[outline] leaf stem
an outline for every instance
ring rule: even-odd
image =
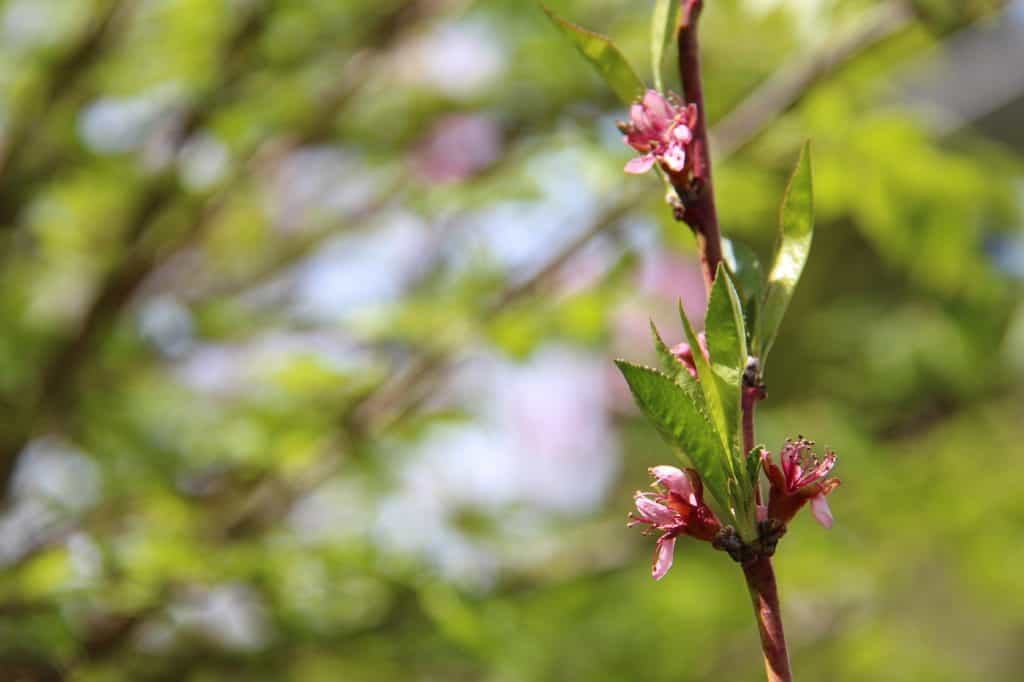
[[[770,557],[762,556],[742,565],[757,620],[761,641],[766,673],[768,682],[792,682],[792,676],[781,617],[781,610],[773,567]]]
[[[709,292],[719,263],[722,259],[721,240],[713,189],[709,140],[707,130],[707,112],[704,103],[699,54],[698,29],[698,20],[703,7],[703,0],[683,0],[679,20],[677,36],[679,73],[686,102],[697,106],[698,117],[689,151],[692,159],[694,186],[685,188],[676,187],[684,204],[682,220],[690,226],[696,236],[705,283]]]
[[[761,389],[748,386],[744,383],[741,400],[742,422],[743,454],[748,454],[755,448],[755,437],[754,414],[757,401],[764,395]],[[760,505],[762,501],[760,485],[755,485],[754,490],[756,504]]]

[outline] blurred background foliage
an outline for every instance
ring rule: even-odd
[[[613,127],[624,111],[531,2],[507,0],[9,0],[0,3],[0,484],[0,680],[492,680],[759,680],[757,639],[740,574],[722,554],[684,542],[670,577],[655,585],[648,576],[653,542],[624,529],[632,490],[646,485],[646,469],[673,456],[635,412],[611,358],[648,361],[647,315],[677,342],[676,298],[699,318],[704,296],[690,233],[670,219],[658,181],[620,172],[630,154]],[[799,431],[837,449],[844,486],[830,499],[838,524],[827,534],[803,519],[793,526],[776,559],[796,671],[803,680],[1017,680],[1024,665],[1023,502],[1024,234],[1021,223],[1024,6],[980,0],[708,0],[703,33],[709,118],[714,124],[718,194],[725,234],[768,256],[784,179],[804,138],[813,139],[819,223],[812,258],[774,351],[757,439],[774,449]],[[645,77],[650,4],[613,0],[550,0],[553,11],[613,36]]]

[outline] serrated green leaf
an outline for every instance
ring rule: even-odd
[[[652,71],[657,91],[664,91],[662,79],[662,66],[666,47],[675,34],[676,19],[679,6],[678,0],[656,0],[652,16],[651,39],[651,55]]]
[[[706,415],[706,411],[703,394],[696,380],[690,373],[686,367],[665,344],[652,319],[650,325],[655,344],[656,351],[659,357],[664,373],[683,389],[700,410]]]
[[[773,344],[797,283],[807,260],[813,236],[813,199],[810,146],[807,142],[802,149],[797,164],[789,182],[780,211],[780,229],[774,261],[769,275],[764,301],[760,311],[754,345],[763,368],[767,356]]]
[[[583,28],[560,17],[542,5],[544,11],[555,26],[579,51],[594,67],[619,98],[626,104],[630,104],[643,94],[645,87],[643,82],[626,60],[620,50],[606,37]]]
[[[651,368],[635,365],[623,360],[617,360],[616,364],[624,376],[639,407],[669,443],[681,449],[701,477],[705,487],[718,504],[717,513],[730,508],[727,481],[730,477],[727,467],[729,460],[722,448],[722,442],[713,425],[686,393],[684,389],[667,376]]]
[[[680,360],[676,357],[664,342],[653,320],[649,321],[651,330],[655,343],[655,348],[659,358],[663,372],[675,381],[680,371],[686,371],[684,366]]]

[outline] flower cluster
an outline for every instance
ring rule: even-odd
[[[638,491],[635,495],[636,515],[631,514],[630,526],[645,525],[648,533],[658,530],[662,533],[658,539],[651,575],[657,580],[663,578],[672,565],[676,537],[686,535],[711,542],[723,526],[703,499],[703,486],[695,470],[689,469],[684,471],[672,466],[660,465],[649,470],[655,481],[652,485],[656,492],[646,492]]]
[[[764,512],[766,517],[786,525],[809,500],[812,513],[821,525],[828,529],[833,526],[833,517],[826,498],[840,483],[840,479],[827,478],[837,459],[833,452],[829,451],[820,460],[812,450],[814,442],[800,437],[795,441],[787,440],[780,454],[781,466],[775,464],[767,451],[761,451],[762,464],[770,485],[768,504]]]
[[[693,138],[693,129],[696,124],[698,115],[696,107],[692,104],[684,106],[676,95],[670,93],[667,98],[653,90],[647,90],[641,101],[631,105],[629,122],[619,124],[626,143],[643,154],[627,162],[625,172],[636,174],[646,173],[657,161],[665,171],[676,175],[684,172],[687,166],[687,149]]]

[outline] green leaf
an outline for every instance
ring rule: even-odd
[[[675,381],[676,377],[680,371],[688,373],[684,365],[672,352],[664,342],[653,320],[649,320],[650,326],[655,343],[655,348],[659,358],[664,373]]]
[[[594,67],[615,93],[625,104],[629,105],[644,93],[644,84],[617,47],[607,37],[590,31],[559,17],[548,8],[542,5],[545,12],[552,22]]]
[[[733,461],[731,455],[729,420],[726,416],[718,383],[707,359],[701,351],[696,334],[680,302],[679,311],[688,342],[694,350],[693,355],[695,367],[698,375],[698,383],[704,398],[704,402],[708,413],[722,442],[722,447],[727,456],[731,472],[733,468]]]
[[[742,380],[748,357],[746,339],[746,335],[741,302],[724,263],[720,263],[710,295],[705,323],[705,329],[712,369],[736,395],[738,402]]]
[[[676,384],[683,388],[687,395],[705,417],[707,417],[706,406],[702,390],[697,381],[690,373],[686,367],[665,344],[652,319],[650,324],[655,343],[655,347],[665,374],[671,378]]]
[[[780,211],[780,228],[777,247],[757,325],[754,346],[762,367],[773,344],[796,285],[800,277],[808,257],[813,235],[813,201],[810,146],[807,142],[801,151],[800,156],[787,188]]]
[[[722,449],[721,441],[714,426],[687,394],[685,390],[670,378],[654,369],[633,364],[623,360],[617,360],[616,364],[624,376],[639,407],[669,443],[681,449],[692,466],[697,470],[706,488],[718,504],[716,513],[729,509],[728,483],[729,475],[727,466],[728,458]]]
[[[675,34],[676,19],[680,2],[676,0],[656,0],[652,16],[651,37],[651,58],[652,70],[655,86],[658,91],[664,92],[662,77],[662,66],[666,47]]]
[[[712,291],[705,323],[709,354],[715,366],[712,366],[700,351],[693,354],[701,391],[709,414],[722,443],[722,451],[728,470],[726,491],[729,496],[728,506],[737,529],[744,538],[751,539],[755,536],[755,518],[752,501],[753,491],[749,484],[746,463],[741,444],[742,432],[741,391],[742,373],[745,368],[747,355],[742,313],[738,297],[724,266],[720,266]],[[691,347],[698,348],[696,335],[680,304],[680,316]]]
[[[746,326],[749,334],[755,330],[761,303],[764,295],[765,285],[763,269],[757,254],[744,244],[723,237],[722,242],[723,258],[729,268],[744,308]]]
[[[734,461],[733,470],[736,474],[736,495],[731,506],[740,513],[746,513],[753,490],[748,485],[746,455],[742,447],[742,383],[748,357],[745,328],[741,303],[724,263],[720,263],[709,299],[705,327],[713,379],[716,384],[725,423],[718,425],[720,431],[725,437],[730,458]]]

